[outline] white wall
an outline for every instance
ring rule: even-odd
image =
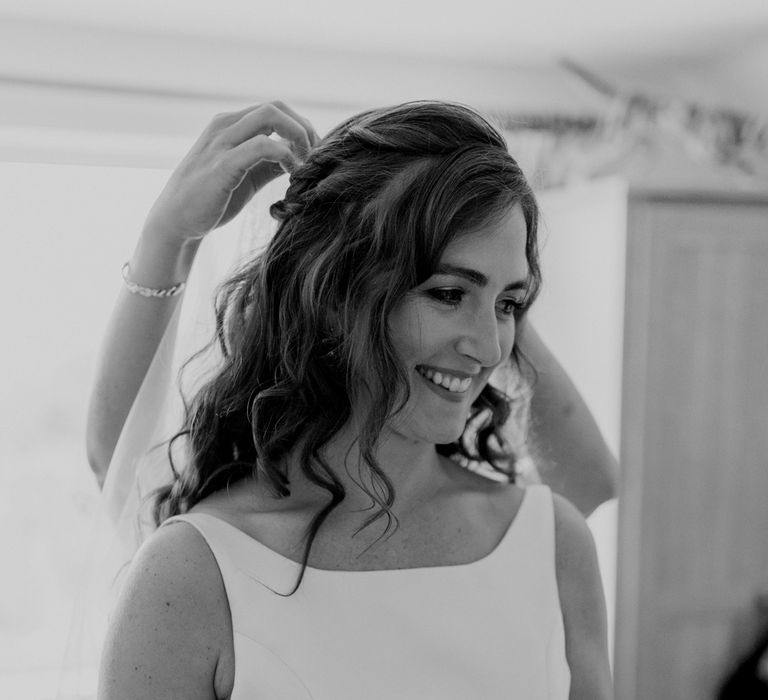
[[[541,295],[531,310],[531,317],[537,329],[571,376],[590,407],[609,445],[617,456],[619,451],[625,271],[625,248],[627,185],[622,179],[605,178],[597,181],[578,183],[565,188],[541,192],[538,197],[543,216],[540,235],[543,281]]]
[[[574,184],[565,188],[541,192],[538,197],[542,212],[540,239],[543,280],[542,293],[530,312],[537,329],[563,365],[584,397],[613,453],[619,456],[624,306],[627,183],[619,178],[606,178],[601,180]],[[612,659],[615,618],[617,534],[618,503],[615,498],[597,509],[588,521],[596,543],[608,614],[610,652]]]
[[[0,18],[0,128],[12,129],[0,138],[0,159],[31,159],[21,149],[35,150],[35,133],[42,129],[55,131],[57,151],[69,158],[85,135],[94,135],[104,141],[122,141],[120,156],[134,165],[173,166],[163,147],[150,142],[160,136],[190,141],[214,113],[280,98],[314,117],[320,134],[338,121],[338,114],[349,115],[363,108],[426,98],[458,100],[486,110],[525,112],[553,111],[567,104],[572,111],[592,111],[603,99],[553,64],[519,67],[470,59],[345,52],[330,44],[327,49],[291,48],[277,41],[271,45],[242,39],[156,34],[125,29]],[[131,155],[134,150],[147,155],[140,163]],[[93,162],[105,163],[92,154],[85,154]],[[40,139],[51,138],[41,131]]]

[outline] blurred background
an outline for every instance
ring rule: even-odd
[[[129,257],[146,214],[172,169],[214,113],[280,98],[310,118],[320,133],[360,109],[421,98],[455,99],[481,109],[503,126],[511,148],[534,184],[543,209],[544,290],[533,320],[585,397],[621,464],[620,494],[590,518],[599,551],[609,609],[617,698],[714,698],[726,677],[752,649],[765,623],[768,588],[768,333],[768,3],[762,0],[539,1],[535,3],[330,0],[261,4],[239,0],[116,3],[92,0],[1,0],[0,11],[0,207],[3,222],[0,285],[4,377],[0,410],[0,541],[4,558],[0,603],[0,695],[43,700],[64,696],[73,618],[99,496],[84,454],[85,410],[100,339],[120,283],[120,266]]]

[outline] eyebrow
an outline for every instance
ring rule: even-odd
[[[488,278],[480,272],[472,269],[448,264],[440,264],[436,269],[435,274],[440,275],[452,275],[464,278],[482,288],[487,286],[489,282]],[[524,289],[528,289],[528,279],[523,279],[506,285],[503,291],[508,291]]]

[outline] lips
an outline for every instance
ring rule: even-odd
[[[479,372],[471,373],[465,371],[443,367],[426,365],[418,365],[416,370],[430,370],[434,372],[440,372],[443,376],[447,375],[452,377],[456,377],[460,379],[472,378],[476,377]]]
[[[430,384],[440,388],[447,392],[459,395],[466,393],[472,385],[472,376],[462,372],[463,377],[459,377],[459,373],[448,373],[428,366],[420,365],[415,370]]]

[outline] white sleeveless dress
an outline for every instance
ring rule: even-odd
[[[487,556],[470,564],[376,571],[330,571],[309,567],[296,594],[286,597],[277,594],[292,591],[300,567],[219,518],[200,513],[175,516],[163,524],[184,521],[197,528],[208,544],[220,569],[232,615],[235,661],[234,700],[568,700],[570,677],[565,651],[564,629],[556,579],[554,517],[551,491],[544,485],[528,486],[518,513],[499,545]]]

